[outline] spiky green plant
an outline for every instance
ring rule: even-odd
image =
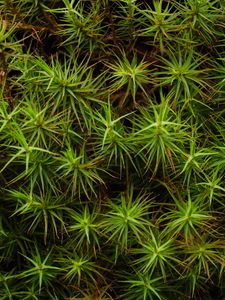
[[[38,195],[32,192],[32,190],[29,192],[25,191],[9,190],[9,199],[16,202],[15,210],[12,216],[15,215],[19,215],[23,216],[21,222],[26,222],[28,228],[28,232],[33,233],[39,225],[42,227],[45,244],[49,235],[49,231],[51,231],[51,235],[54,239],[55,237],[59,238],[59,229],[61,232],[61,234],[66,231],[64,219],[64,213],[67,209],[63,202],[64,199],[61,197],[54,197],[51,192],[47,191],[43,194]]]
[[[36,300],[135,299],[222,300],[225,296],[224,282],[225,274],[224,228],[225,114],[224,94],[225,70],[224,60],[225,46],[225,2],[218,0],[156,0],[152,1],[130,0],[0,0],[0,299]]]
[[[221,18],[220,12],[221,10],[220,1],[216,0],[211,2],[204,0],[199,1],[197,0],[189,0],[183,3],[179,3],[179,1],[173,1],[175,6],[178,8],[181,13],[181,19],[182,19],[181,23],[187,30],[191,30],[198,38],[202,38],[203,42],[212,43],[219,33],[221,24]]]
[[[141,248],[134,249],[132,252],[136,255],[138,255],[138,257],[133,263],[134,266],[140,266],[140,272],[146,274],[146,273],[151,275],[155,273],[161,273],[162,277],[166,280],[167,272],[171,269],[170,271],[174,271],[179,273],[176,267],[180,263],[179,259],[175,256],[176,250],[177,252],[176,246],[174,243],[174,239],[170,238],[168,239],[164,236],[164,233],[154,232],[150,231],[150,236],[147,241],[145,241],[141,244]],[[165,232],[168,234],[168,231]]]
[[[129,133],[125,131],[123,124],[126,118],[129,118],[130,114],[128,114],[121,116],[114,115],[110,104],[103,106],[103,112],[96,112],[93,116],[95,122],[95,126],[96,136],[94,144],[96,154],[103,157],[107,160],[107,164],[108,168],[111,165],[119,166],[120,174],[124,168],[128,167],[130,161],[134,166],[132,157],[130,151],[132,144],[129,138]]]
[[[131,60],[129,60],[124,52],[119,56],[121,57],[116,56],[116,62],[106,64],[109,69],[111,74],[112,82],[110,86],[113,93],[119,90],[124,86],[125,90],[122,94],[121,100],[119,102],[122,107],[129,95],[131,95],[134,103],[136,106],[137,98],[137,91],[140,90],[146,95],[146,90],[145,85],[152,82],[151,77],[151,72],[148,68],[150,64],[144,61],[143,58],[139,63],[135,54]]]
[[[210,87],[206,80],[204,80],[204,76],[206,76],[208,71],[201,66],[204,61],[202,56],[198,57],[192,50],[184,50],[180,49],[177,53],[174,48],[168,51],[168,59],[165,57],[161,57],[159,61],[163,64],[159,66],[160,70],[159,72],[156,72],[157,76],[159,79],[159,84],[163,86],[171,86],[172,88],[171,92],[175,100],[186,98],[192,98],[197,89],[200,96],[203,88],[208,88]]]
[[[135,299],[141,300],[141,299],[145,300],[150,299],[148,300],[158,299],[162,300],[165,299],[162,295],[161,291],[163,283],[162,282],[162,278],[160,277],[152,277],[149,275],[135,274],[130,275],[128,278],[125,282],[124,281],[126,293],[123,294],[122,297],[130,300]]]
[[[40,293],[43,286],[47,287],[52,285],[53,280],[56,276],[56,274],[59,270],[59,268],[51,264],[48,264],[48,260],[50,259],[51,252],[49,252],[43,259],[43,257],[39,252],[37,248],[36,247],[35,252],[31,252],[32,256],[33,257],[24,256],[28,263],[27,268],[21,273],[18,276],[24,279],[28,284],[31,282],[37,283],[39,293]]]
[[[192,243],[189,244],[182,247],[185,247],[185,251],[186,258],[184,262],[186,265],[187,270],[194,269],[197,271],[197,275],[200,275],[202,273],[209,278],[210,278],[217,268],[224,265],[224,260],[221,251],[222,248],[223,250],[223,246],[220,241],[211,241],[207,239],[207,236],[203,236],[200,240],[197,240]]]
[[[63,20],[60,28],[57,35],[62,35],[65,39],[62,44],[70,44],[74,45],[75,40],[78,47],[87,47],[91,52],[96,46],[100,46],[102,42],[102,38],[104,35],[104,29],[107,29],[107,27],[102,25],[103,14],[100,8],[100,3],[86,3],[86,4],[82,1],[73,1],[63,0],[64,7],[60,9],[56,9],[54,12],[63,13]]]
[[[101,219],[99,215],[100,213],[99,209],[95,207],[90,211],[88,204],[79,211],[70,210],[70,217],[71,219],[69,229],[68,229],[72,237],[71,241],[75,249],[83,249],[85,246],[88,250],[92,245],[94,252],[96,247],[100,248],[100,241],[99,241],[101,234]]]
[[[197,197],[197,199],[192,199],[192,196],[189,190],[187,190],[187,200],[178,190],[172,191],[169,187],[169,192],[176,206],[171,208],[161,217],[161,222],[167,222],[166,233],[172,236],[180,236],[187,242],[195,237],[200,237],[203,232],[210,232],[212,229],[210,225],[210,221],[213,217],[207,209],[206,205],[203,198]]]
[[[97,172],[102,170],[98,165],[99,165],[102,159],[99,157],[92,159],[88,159],[88,155],[85,151],[85,149],[83,146],[80,150],[79,153],[69,145],[67,149],[61,153],[60,157],[58,157],[58,167],[56,170],[57,173],[62,174],[58,177],[62,184],[66,180],[70,182],[66,189],[67,192],[71,191],[73,196],[77,191],[80,197],[83,192],[88,199],[91,196],[90,193],[96,194],[94,187],[96,183],[104,184],[104,181]]]
[[[140,24],[141,28],[137,34],[146,38],[146,44],[156,46],[154,47],[159,47],[161,53],[165,52],[166,43],[170,42],[178,31],[182,28],[182,26],[179,21],[180,17],[180,11],[178,10],[175,11],[169,2],[165,4],[163,0],[157,1],[153,0],[152,4],[147,4],[145,9],[140,9],[140,14],[142,14],[142,18],[137,19]]]
[[[103,232],[109,236],[108,241],[112,241],[116,244],[116,248],[121,252],[128,250],[136,241],[141,241],[144,235],[144,233],[148,233],[150,231],[151,223],[147,218],[149,206],[149,196],[144,194],[134,195],[133,187],[131,187],[127,194],[125,193],[121,193],[120,198],[113,200],[108,203],[109,209],[105,214],[105,220],[103,224],[104,228]],[[117,249],[115,258],[117,259]]]
[[[132,138],[135,142],[137,146],[136,154],[142,158],[146,165],[146,170],[152,169],[154,175],[160,167],[164,174],[169,167],[172,168],[173,172],[176,172],[175,167],[174,159],[182,155],[183,147],[187,134],[185,131],[186,124],[182,124],[179,114],[176,115],[169,105],[168,100],[162,95],[162,102],[157,105],[151,105],[147,108],[143,108],[134,123],[135,129]]]
[[[75,284],[79,287],[81,283],[81,281],[84,285],[88,286],[95,285],[96,283],[96,277],[101,275],[98,270],[97,267],[96,263],[92,260],[92,258],[89,254],[87,255],[79,254],[73,251],[70,254],[67,250],[64,255],[65,256],[63,256],[59,258],[59,262],[62,267],[64,275],[63,274],[63,279],[69,283],[70,284]]]

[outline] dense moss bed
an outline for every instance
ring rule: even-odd
[[[225,69],[225,2],[217,0],[37,0],[0,0],[0,251],[0,299],[42,300],[106,300],[113,299],[134,300],[225,299]]]

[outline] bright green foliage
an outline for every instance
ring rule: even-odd
[[[201,232],[201,228],[204,228],[205,231],[210,230],[209,223],[212,218],[208,212],[206,211],[204,202],[199,198],[193,201],[189,192],[188,193],[188,199],[184,200],[180,194],[177,199],[174,195],[173,198],[176,205],[176,209],[172,209],[163,216],[162,219],[169,220],[168,225],[166,232],[173,235],[171,236],[181,234],[184,238],[186,242],[187,242],[195,236],[199,236],[200,238]]]
[[[14,215],[18,214],[24,216],[23,222],[30,225],[27,231],[32,233],[35,231],[36,227],[42,225],[43,229],[45,244],[49,234],[49,230],[51,230],[51,237],[55,238],[55,237],[59,238],[58,230],[60,230],[62,234],[65,229],[65,225],[63,219],[63,211],[67,210],[64,204],[63,205],[62,197],[56,197],[52,196],[51,192],[46,192],[45,194],[37,195],[31,192],[28,194],[24,191],[19,191],[9,190],[9,198],[17,202],[15,210],[13,214]]]
[[[168,59],[164,57],[160,57],[160,61],[164,64],[159,68],[163,69],[155,74],[158,76],[160,83],[158,84],[165,86],[171,86],[172,88],[171,92],[175,100],[185,98],[189,98],[193,97],[195,91],[204,88],[209,88],[208,84],[204,81],[204,77],[207,71],[200,68],[203,61],[200,60],[203,58],[196,58],[194,53],[190,50],[186,51],[178,48],[179,50],[176,54],[175,49],[168,50]],[[199,90],[200,96],[201,94]]]
[[[148,214],[148,209],[150,208],[148,195],[140,194],[135,197],[133,193],[133,189],[131,186],[129,194],[122,193],[118,202],[116,203],[114,199],[108,203],[109,209],[105,215],[105,220],[103,224],[104,228],[103,232],[109,237],[107,242],[111,241],[116,246],[115,259],[117,259],[118,251],[121,252],[127,251],[132,245],[137,240],[141,241],[141,240],[146,232],[147,234],[150,230],[151,222],[146,217]]]
[[[70,189],[73,196],[77,191],[79,197],[83,191],[87,197],[90,198],[90,192],[95,193],[94,187],[94,183],[100,183],[104,184],[104,182],[98,173],[99,168],[98,166],[101,160],[101,158],[96,159],[88,160],[87,155],[85,152],[84,147],[82,147],[78,155],[74,149],[69,145],[68,149],[62,152],[58,160],[58,167],[56,170],[60,175],[59,180],[63,182],[68,182],[66,191],[69,193]]]
[[[114,93],[119,90],[126,85],[126,90],[125,95],[122,96],[122,100],[120,102],[120,106],[124,105],[124,103],[128,95],[132,95],[133,100],[136,105],[136,96],[138,89],[142,90],[146,96],[146,92],[144,86],[144,85],[151,82],[151,77],[149,68],[149,63],[147,63],[143,60],[138,64],[136,55],[135,54],[130,62],[124,53],[121,53],[122,59],[118,57],[116,62],[112,63],[107,63],[107,66],[111,71],[112,69],[110,78],[112,78],[112,83],[110,87]]]
[[[155,278],[148,275],[144,276],[140,274],[136,274],[132,276],[132,277],[125,281],[126,285],[125,290],[128,290],[128,292],[124,294],[122,299],[128,299],[130,300],[135,299],[142,300],[140,299],[146,300],[150,300],[157,299],[161,300],[165,299],[161,294],[162,287],[163,285],[162,278],[158,277]]]
[[[222,13],[223,15],[223,10],[221,10],[221,6],[220,1],[216,0],[215,1],[199,0],[190,0],[183,2],[179,3],[179,1],[173,1],[175,6],[181,13],[181,18],[182,20],[180,24],[184,26],[185,30],[193,31],[194,35],[198,35],[199,38],[205,43],[212,43],[214,39],[216,39],[221,29],[222,24],[220,22],[223,18]]]
[[[63,0],[64,8],[55,10],[59,13],[63,13],[63,22],[60,29],[59,28],[58,34],[66,37],[65,41],[63,41],[63,45],[66,44],[74,45],[75,41],[78,47],[89,47],[90,50],[94,49],[97,45],[101,43],[102,33],[107,28],[102,26],[101,27],[102,19],[102,13],[100,9],[100,3],[89,3],[85,5],[84,1],[75,1]]]
[[[94,144],[95,150],[99,156],[103,156],[106,161],[107,159],[107,164],[108,168],[111,165],[119,166],[120,174],[124,168],[127,167],[127,158],[132,164],[132,157],[130,151],[130,147],[132,150],[132,143],[129,138],[129,133],[125,129],[123,125],[123,120],[131,114],[127,114],[119,117],[113,114],[110,104],[103,106],[103,110],[94,114],[95,125],[94,129],[96,132],[96,140]]]
[[[99,220],[98,221],[100,212],[95,207],[91,212],[88,206],[87,204],[81,211],[71,211],[70,215],[71,219],[69,228],[69,232],[72,232],[73,234],[71,241],[75,248],[81,249],[85,247],[85,245],[87,249],[93,246],[93,250],[95,250],[95,246],[99,247],[100,249],[99,238],[101,231],[101,223]]]
[[[143,15],[143,18],[138,19],[142,28],[141,27],[139,35],[145,37],[146,37],[146,43],[155,46],[159,46],[160,53],[163,53],[165,49],[165,45],[164,44],[170,42],[174,37],[176,32],[182,28],[182,26],[179,22],[179,11],[172,10],[172,6],[167,3],[166,6],[163,0],[158,1],[154,0],[153,1],[152,5],[146,5],[146,9],[140,9],[140,13]]]
[[[175,173],[174,158],[181,155],[183,151],[183,145],[188,134],[185,131],[185,125],[181,121],[174,113],[166,100],[162,99],[162,102],[158,105],[149,106],[141,110],[140,114],[135,122],[135,131],[132,138],[137,145],[136,151],[138,156],[140,156],[145,162],[147,170],[152,169],[154,175],[161,166],[163,173],[165,173],[167,168],[171,168]]]
[[[0,299],[5,300],[168,300],[225,300],[225,249],[224,227],[225,205],[225,101],[225,1],[214,0],[0,0]]]
[[[71,284],[76,284],[80,285],[81,281],[81,280],[88,285],[90,285],[92,281],[94,284],[96,281],[96,275],[100,273],[97,271],[95,262],[91,261],[91,258],[86,256],[80,256],[75,252],[73,253],[67,253],[65,254],[67,255],[60,259],[60,263],[63,267],[63,271],[65,274],[63,278]]]
[[[24,255],[25,259],[30,263],[27,267],[23,272],[19,274],[19,277],[22,277],[28,284],[31,282],[37,283],[39,288],[39,294],[40,294],[43,284],[47,287],[48,285],[52,285],[51,281],[53,280],[56,275],[56,274],[59,269],[58,267],[51,265],[53,264],[48,264],[48,261],[51,254],[51,252],[50,251],[44,259],[43,258],[36,248],[36,249],[35,253],[31,253],[32,258],[25,256]]]
[[[174,240],[170,238],[166,239],[163,235],[163,233],[153,232],[151,230],[150,239],[142,244],[142,248],[134,249],[133,253],[139,255],[139,258],[134,261],[134,266],[140,265],[140,272],[152,274],[155,272],[158,273],[160,272],[162,276],[166,279],[166,273],[169,266],[176,271],[176,265],[180,262],[175,256],[176,251],[176,247],[174,244]]]

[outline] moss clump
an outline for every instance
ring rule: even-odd
[[[225,6],[223,1],[189,0],[185,1],[165,0],[144,1],[134,0],[0,0],[0,204],[0,299],[59,299],[119,299],[130,300],[175,299],[223,299],[225,295],[224,285],[225,245],[224,228],[225,114]]]

